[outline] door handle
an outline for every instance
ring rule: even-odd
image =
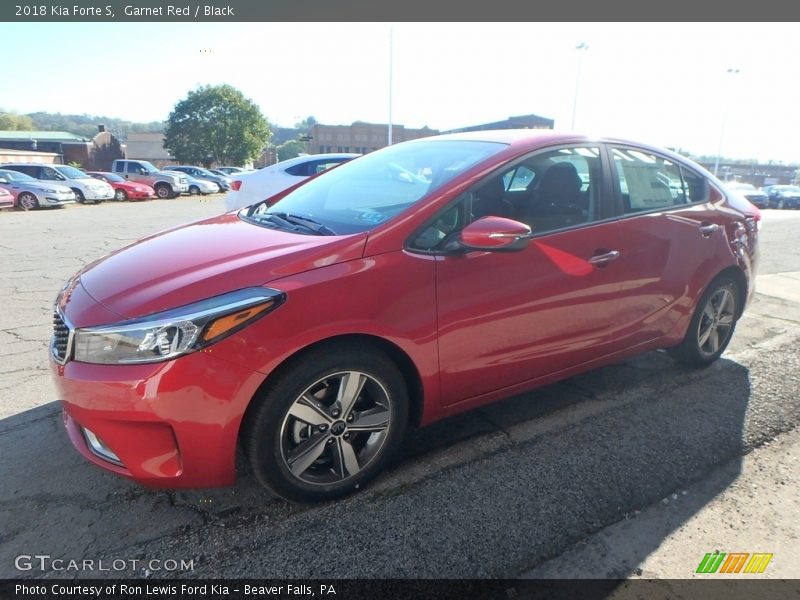
[[[615,260],[620,256],[620,252],[615,250],[603,254],[595,255],[588,259],[588,263],[598,267],[602,267]]]
[[[713,224],[705,223],[700,226],[699,229],[700,234],[704,237],[709,237],[721,227],[717,224]]]

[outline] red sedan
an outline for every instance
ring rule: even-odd
[[[154,189],[146,184],[131,182],[114,173],[108,172],[99,172],[89,171],[88,174],[95,178],[106,182],[110,184],[114,190],[114,199],[118,201],[135,200],[143,200],[156,198],[156,194]]]
[[[210,487],[233,483],[235,449],[241,443],[257,477],[270,491],[292,501],[326,500],[354,491],[376,475],[404,443],[406,430],[649,350],[665,348],[680,362],[701,367],[719,359],[752,292],[757,253],[758,211],[696,164],[676,154],[632,142],[526,130],[477,132],[425,138],[387,147],[315,177],[254,206],[151,236],[86,267],[69,281],[56,300],[51,361],[69,435],[77,450],[96,465],[144,484],[165,487]]]

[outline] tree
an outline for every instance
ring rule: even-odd
[[[26,131],[35,130],[34,124],[28,116],[5,112],[0,111],[0,130],[21,131]]]
[[[186,98],[177,103],[167,120],[164,146],[179,162],[209,166],[216,164],[242,165],[258,157],[267,144],[270,136],[269,124],[257,105],[232,86],[226,85],[202,86],[188,94]]]
[[[316,118],[312,116],[308,116],[308,117],[296,123],[295,124],[295,128],[300,130],[304,133],[311,129],[312,125],[313,126],[319,123]]]
[[[277,158],[278,161],[282,161],[297,157],[301,154],[307,152],[306,143],[298,139],[290,140],[282,144],[276,148]]]

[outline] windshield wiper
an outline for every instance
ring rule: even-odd
[[[275,216],[286,221],[303,227],[319,235],[338,235],[332,230],[323,224],[308,217],[281,212],[266,213],[266,214]]]
[[[301,228],[273,213],[261,213],[248,216],[254,220],[264,224],[265,225],[270,225],[278,228],[296,232],[301,230]]]

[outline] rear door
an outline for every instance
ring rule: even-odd
[[[620,229],[620,265],[623,274],[621,305],[630,316],[630,330],[624,334],[632,344],[644,343],[668,334],[682,317],[689,313],[700,290],[725,267],[735,263],[727,240],[725,226],[730,219],[723,202],[723,196],[703,174],[668,157],[646,149],[612,144],[609,148]]]

